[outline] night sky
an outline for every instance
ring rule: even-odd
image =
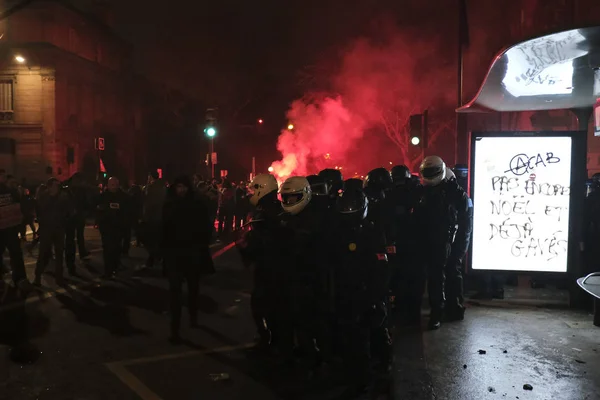
[[[238,158],[248,165],[252,155],[259,156],[259,169],[264,169],[279,156],[276,150],[276,142],[282,128],[287,125],[286,113],[292,101],[301,97],[309,89],[326,89],[327,81],[323,76],[311,76],[313,70],[329,69],[324,75],[336,70],[346,48],[357,38],[386,36],[381,30],[382,20],[404,27],[416,27],[417,34],[430,35],[438,31],[436,22],[447,18],[447,11],[431,3],[413,0],[305,0],[301,2],[287,2],[279,0],[248,1],[244,0],[203,1],[173,0],[107,0],[112,5],[116,31],[134,46],[134,68],[153,80],[186,93],[200,102],[200,108],[218,106],[220,110],[220,120],[239,126],[254,125],[259,117],[266,122],[258,129],[224,130],[218,137],[217,148],[237,149],[235,155],[220,154],[231,162]],[[73,0],[82,8],[94,0]],[[301,71],[309,71],[308,78]]]

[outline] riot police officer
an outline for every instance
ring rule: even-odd
[[[319,176],[326,181],[328,187],[329,195],[333,206],[337,196],[343,188],[344,182],[342,174],[340,170],[334,169],[325,169],[320,171],[318,175]]]
[[[312,193],[312,197],[311,201],[320,213],[328,213],[329,209],[330,209],[332,204],[330,198],[330,188],[328,182],[322,177],[318,175],[310,175],[306,177],[306,178],[310,185]]]
[[[419,203],[415,209],[415,221],[420,230],[419,235],[420,249],[425,258],[429,296],[431,311],[429,325],[429,329],[439,329],[443,315],[447,321],[460,320],[464,319],[462,268],[462,264],[468,249],[472,229],[473,217],[473,210],[471,201],[465,192],[455,181],[446,179],[447,169],[443,160],[437,156],[428,156],[421,162],[420,173],[424,189]]]
[[[281,204],[277,197],[278,184],[274,176],[269,174],[258,174],[249,185],[249,201],[252,206],[256,207],[253,219],[242,228],[243,234],[236,244],[245,264],[253,267],[254,283],[251,300],[252,315],[256,325],[259,339],[258,343],[259,349],[266,349],[277,342],[276,338],[277,328],[278,282],[276,270],[280,261],[278,253],[281,247],[278,242],[280,237],[280,217],[283,211]]]
[[[386,252],[386,240],[381,230],[376,229],[374,222],[367,219],[369,201],[360,188],[346,184],[346,189],[337,199],[336,206],[338,221],[335,231],[333,249],[335,270],[335,301],[337,321],[341,335],[343,354],[350,382],[349,395],[355,395],[365,391],[371,383],[371,351],[379,356],[380,365],[389,365],[390,358],[391,342],[386,326],[387,313],[385,303],[387,295],[389,270]],[[387,345],[386,349],[371,349],[382,344]]]
[[[287,212],[282,216],[282,224],[285,231],[281,236],[285,238],[283,252],[286,262],[285,269],[289,274],[282,277],[279,283],[285,296],[279,300],[289,311],[279,333],[280,339],[283,343],[284,356],[289,356],[295,333],[302,356],[302,360],[311,373],[315,372],[319,359],[315,339],[319,342],[319,350],[326,351],[329,347],[320,329],[324,310],[321,306],[326,295],[327,288],[323,274],[326,269],[323,262],[323,246],[324,238],[320,229],[319,213],[311,206],[312,192],[308,180],[303,177],[290,177],[281,186],[280,191],[283,210]]]
[[[422,289],[419,289],[423,281],[422,273],[418,265],[416,247],[415,228],[412,213],[419,200],[422,186],[414,181],[408,168],[404,165],[396,165],[391,170],[393,185],[390,195],[393,211],[393,220],[396,235],[398,267],[394,272],[391,282],[391,287],[395,300],[394,305],[396,310],[400,312],[404,321],[411,324],[420,322]]]
[[[392,210],[392,206],[390,196],[390,191],[392,187],[392,179],[390,173],[384,168],[376,168],[368,173],[364,180],[363,187],[365,194],[369,200],[370,205],[368,218],[374,222],[376,227],[383,229],[388,245],[388,253],[395,253],[395,249],[389,249],[395,245],[395,228],[391,220]]]

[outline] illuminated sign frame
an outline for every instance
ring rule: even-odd
[[[586,148],[587,136],[585,132],[570,131],[538,132],[472,132],[471,137],[469,171],[470,192],[474,205],[474,228],[477,224],[478,213],[477,209],[478,205],[476,181],[477,174],[476,165],[476,159],[477,143],[483,138],[520,138],[524,137],[535,138],[565,137],[571,139],[570,187],[574,189],[568,193],[568,215],[569,219],[566,248],[566,271],[557,272],[557,271],[534,267],[530,269],[520,266],[516,268],[509,265],[501,269],[490,269],[473,264],[481,261],[474,259],[473,247],[477,240],[471,240],[468,262],[468,269],[474,273],[485,272],[505,273],[510,272],[526,273],[530,275],[542,274],[547,275],[563,275],[576,270],[575,264],[578,260],[579,247],[583,208],[585,196],[585,182],[587,177],[586,154]],[[489,254],[491,260],[495,254]],[[582,190],[575,190],[578,186]],[[474,229],[473,235],[477,233]],[[485,204],[478,207],[485,207]]]

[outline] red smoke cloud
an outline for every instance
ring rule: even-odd
[[[408,35],[396,31],[388,36],[387,41],[376,43],[365,38],[354,42],[342,58],[339,69],[328,77],[334,93],[316,98],[310,92],[303,98],[293,102],[287,114],[288,119],[294,126],[294,131],[283,130],[278,140],[277,147],[283,158],[272,164],[275,176],[281,180],[293,175],[308,175],[324,168],[342,167],[345,177],[364,174],[370,169],[382,166],[389,168],[389,163],[397,164],[404,163],[412,167],[422,156],[418,149],[410,147],[407,126],[409,114],[419,113],[435,104],[446,103],[454,98],[456,92],[447,87],[452,84],[453,71],[451,66],[440,60],[440,54],[435,49],[437,44],[430,41],[417,42]],[[435,74],[428,76],[423,73],[423,68],[432,65],[436,67]]]

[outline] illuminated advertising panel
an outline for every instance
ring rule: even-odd
[[[532,271],[537,272],[567,272],[569,240],[569,216],[572,158],[572,138],[563,136],[532,136],[517,136],[496,137],[490,136],[476,137],[472,147],[474,219],[472,251],[472,270]]]

